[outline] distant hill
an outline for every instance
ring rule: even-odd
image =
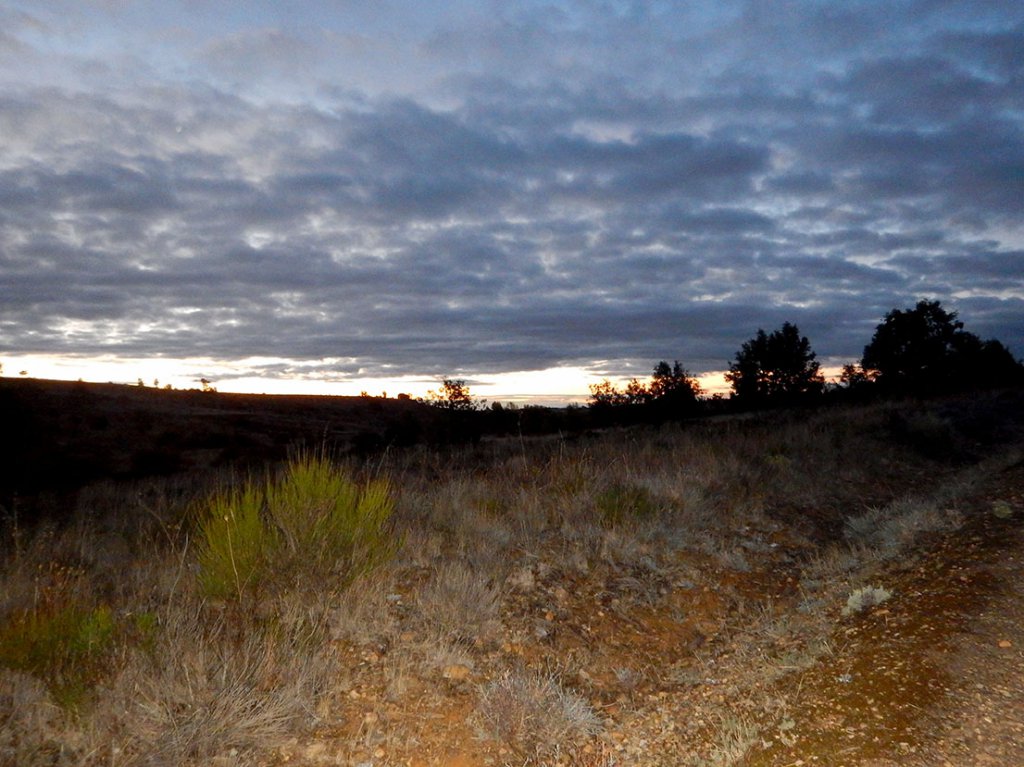
[[[231,465],[260,465],[280,459],[296,448],[324,447],[341,453],[414,442],[437,419],[437,411],[416,401],[365,397],[298,396],[238,394],[169,390],[126,385],[5,378],[0,378],[0,504],[8,508],[15,492],[24,496],[45,492],[64,493],[101,479],[137,478]]]

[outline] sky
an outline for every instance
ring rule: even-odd
[[[885,312],[935,298],[981,338],[997,338],[1024,357],[1024,4],[1017,0],[830,0],[507,2],[373,2],[32,0],[0,2],[0,358],[3,374],[196,386],[203,376],[223,391],[422,394],[445,376],[466,379],[479,397],[554,401],[585,397],[589,382],[648,375],[658,360],[678,361],[713,387],[745,339],[788,321],[798,325],[827,369],[858,359]]]

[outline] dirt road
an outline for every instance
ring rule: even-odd
[[[784,728],[761,741],[740,764],[756,766],[809,765],[1024,765],[1024,491],[1024,464],[1018,463],[992,477],[978,492],[959,504],[967,519],[962,528],[933,542],[924,555],[890,568],[883,580],[895,596],[874,609],[849,618],[835,633],[833,653],[797,678],[784,681],[800,691],[786,715]]]

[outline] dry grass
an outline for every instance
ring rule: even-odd
[[[279,579],[259,559],[247,574],[236,557],[237,526],[214,530],[216,513],[199,524],[185,512],[210,495],[210,486],[104,486],[80,495],[81,510],[63,530],[9,531],[0,563],[0,626],[29,625],[38,635],[62,637],[69,632],[25,616],[108,615],[111,629],[74,712],[53,682],[67,676],[67,650],[33,664],[13,662],[11,635],[0,637],[0,764],[49,765],[207,764],[224,754],[245,765],[305,732],[323,716],[343,724],[355,675],[388,705],[421,705],[430,694],[438,707],[469,706],[494,759],[498,743],[517,760],[615,764],[612,754],[588,743],[603,727],[591,703],[567,687],[570,670],[610,659],[605,678],[586,682],[591,699],[627,694],[642,703],[651,680],[687,689],[722,670],[695,671],[698,648],[674,677],[649,666],[649,656],[605,654],[604,637],[589,633],[593,610],[639,631],[638,614],[687,623],[690,597],[716,596],[723,630],[747,648],[736,652],[739,665],[762,682],[808,666],[827,649],[828,622],[855,585],[870,582],[872,570],[926,535],[960,524],[956,501],[1000,460],[958,472],[889,440],[890,406],[614,432],[576,441],[499,442],[467,450],[413,451],[386,456],[370,473],[387,479],[394,505],[374,502],[371,547],[394,557],[370,556],[377,568],[362,567],[345,533],[331,542],[309,534],[327,508],[304,506],[286,494],[268,499],[291,516],[269,519],[266,492],[241,504],[286,561]],[[704,750],[713,765],[737,761],[753,735],[743,712],[720,722],[717,741]],[[723,585],[769,578],[781,567],[796,580],[792,601],[772,606]],[[389,743],[417,744],[421,737],[401,715],[387,718]],[[215,581],[226,588],[210,588],[209,541],[226,544]],[[226,483],[213,498],[240,503],[246,485]],[[345,652],[376,659],[364,667],[338,666]],[[303,553],[309,551],[315,577],[299,584]],[[256,577],[274,578],[274,589],[249,589]],[[90,633],[71,622],[71,646]]]
[[[600,731],[601,723],[587,702],[581,697],[565,689],[555,676],[521,671],[507,671],[479,689],[478,715],[487,733],[507,745],[523,760],[536,760],[569,751]]]
[[[153,648],[136,656],[107,689],[108,705],[104,708],[103,731],[121,733],[121,741],[111,748],[110,760],[134,764],[203,762],[219,754],[247,752],[270,745],[313,719],[316,695],[327,687],[334,665],[313,625],[283,625],[255,630],[232,625],[232,616],[207,614],[201,606],[189,605],[162,616],[164,625]]]
[[[499,610],[501,603],[501,592],[491,580],[492,574],[485,572],[478,572],[459,562],[453,562],[435,569],[430,580],[417,594],[417,605],[429,632],[443,641],[457,643],[475,644],[493,640],[500,632]]]

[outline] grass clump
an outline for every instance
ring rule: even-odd
[[[614,483],[595,497],[595,508],[599,519],[604,526],[611,527],[620,525],[630,520],[638,520],[653,517],[659,508],[656,500],[646,488],[632,483]]]
[[[508,671],[480,689],[478,712],[488,733],[508,746],[522,758],[528,759],[548,757],[572,748],[601,731],[601,723],[589,704],[581,697],[563,688],[554,676],[547,674],[533,674],[522,671]]]
[[[315,617],[313,625],[290,601],[272,621],[248,620],[229,611],[210,611],[198,602],[170,605],[161,616],[162,629],[156,637],[153,652],[140,654],[107,686],[107,703],[94,719],[99,729],[117,734],[122,757],[129,764],[212,764],[215,757],[237,752],[241,764],[253,763],[252,753],[269,747],[313,721],[315,703],[337,673],[336,660],[323,639],[327,631]]]
[[[359,485],[345,472],[322,456],[304,456],[291,461],[280,478],[268,480],[263,486],[250,481],[240,489],[215,496],[209,502],[200,521],[199,578],[203,593],[218,599],[239,599],[274,586],[294,587],[306,583],[320,586],[322,578],[334,576],[346,581],[386,560],[397,547],[387,528],[394,507],[388,482],[376,479]]]
[[[883,587],[869,586],[857,589],[850,594],[844,607],[842,613],[844,617],[883,603],[892,597],[892,592]]]

